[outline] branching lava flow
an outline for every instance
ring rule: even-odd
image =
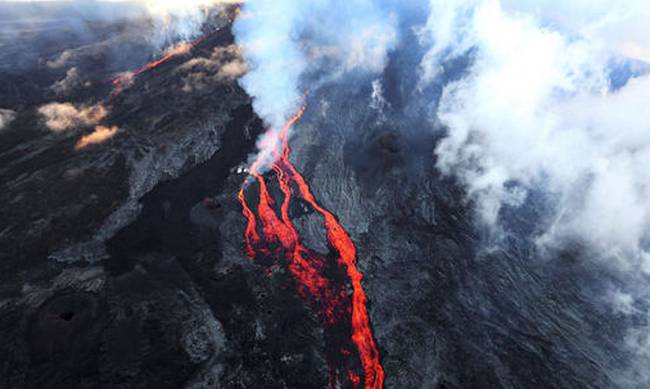
[[[286,261],[287,268],[296,279],[300,295],[318,310],[329,338],[330,348],[335,351],[330,356],[330,388],[339,380],[338,366],[344,366],[349,380],[356,389],[362,382],[365,389],[379,389],[383,387],[384,372],[379,359],[379,353],[372,334],[366,305],[367,299],[361,284],[362,275],[356,266],[356,249],[352,240],[333,214],[319,204],[306,181],[289,160],[290,150],[288,139],[288,131],[304,112],[304,106],[287,122],[280,132],[281,152],[275,152],[276,162],[271,166],[284,198],[278,209],[267,185],[265,178],[259,171],[257,160],[251,167],[250,176],[257,181],[259,188],[257,214],[247,202],[244,185],[238,195],[247,224],[245,231],[245,252],[252,260],[260,256],[270,257],[278,261]],[[289,215],[289,208],[295,191],[317,213],[323,218],[331,256],[316,252],[302,244],[301,239]],[[333,334],[342,332],[349,334],[343,341]],[[325,276],[338,273],[340,277]],[[356,374],[360,366],[362,374]],[[351,295],[347,292],[351,287]]]

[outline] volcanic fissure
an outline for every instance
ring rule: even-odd
[[[112,79],[111,82],[115,89],[112,93],[112,97],[119,95],[124,89],[130,83],[138,76],[150,70],[155,68],[171,59],[187,53],[204,41],[211,35],[219,31],[219,29],[212,33],[204,35],[190,42],[182,42],[170,50],[163,56],[134,70],[123,73]]]
[[[284,198],[278,207],[269,190],[265,177],[257,167],[262,163],[258,160],[252,165],[249,177],[238,194],[243,214],[247,220],[245,232],[245,252],[250,259],[269,258],[286,265],[289,271],[297,281],[299,295],[318,311],[325,329],[330,377],[330,388],[334,387],[341,377],[339,368],[343,367],[348,379],[355,388],[379,389],[383,387],[384,371],[379,359],[379,353],[373,337],[366,305],[367,299],[361,283],[362,275],[356,265],[356,248],[350,236],[340,224],[336,216],[318,203],[307,182],[290,161],[290,149],[288,139],[288,131],[305,111],[304,106],[285,124],[280,133],[281,151],[276,153],[272,170]],[[290,217],[289,210],[294,194],[298,196],[323,218],[330,252],[328,256],[305,246]],[[245,191],[250,185],[250,177],[259,185],[257,213],[248,202]]]

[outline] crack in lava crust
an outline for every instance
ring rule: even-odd
[[[330,357],[330,387],[334,387],[334,382],[338,382],[337,366],[341,363],[346,366],[348,379],[356,389],[363,379],[363,387],[367,389],[379,389],[383,387],[384,372],[380,362],[378,350],[373,338],[366,306],[367,299],[362,287],[362,275],[356,266],[356,248],[350,237],[334,215],[319,204],[306,181],[289,160],[290,150],[288,139],[288,130],[304,113],[304,106],[285,124],[280,133],[282,153],[275,153],[276,161],[272,167],[284,198],[279,208],[279,218],[274,207],[275,203],[269,192],[264,176],[257,171],[258,160],[252,166],[250,175],[255,178],[259,186],[257,216],[246,200],[244,184],[238,195],[247,224],[245,231],[245,253],[251,259],[261,256],[272,258],[279,261],[286,261],[288,269],[297,281],[299,295],[317,308],[329,337],[334,337],[335,333],[343,331],[348,334],[346,340],[336,339],[338,343],[336,357]],[[323,217],[329,246],[336,258],[334,270],[329,269],[328,257],[304,246],[289,214],[289,207],[293,194],[292,188],[296,189],[302,199]],[[341,275],[344,282],[338,281],[331,274]],[[360,363],[363,374],[359,375],[355,371]],[[352,358],[354,348],[358,357],[358,362]],[[347,291],[349,284],[352,290],[351,297]]]

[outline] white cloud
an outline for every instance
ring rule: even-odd
[[[187,61],[178,68],[181,70],[187,72],[183,79],[184,84],[182,90],[185,92],[190,92],[198,90],[205,90],[206,88],[213,87],[215,83],[234,80],[246,73],[247,69],[247,65],[244,61],[241,55],[241,49],[235,45],[230,45],[226,47],[215,47],[209,57],[199,57],[193,58]]]
[[[65,95],[70,93],[84,84],[84,83],[76,67],[71,67],[66,73],[65,77],[57,81],[52,85],[50,89],[58,95]]]
[[[4,129],[15,119],[16,113],[15,111],[7,109],[4,109],[0,108],[0,131]]]
[[[91,126],[100,122],[108,113],[102,104],[98,104],[91,106],[82,106],[78,107],[70,103],[49,103],[38,108],[38,113],[42,116],[45,121],[45,125],[52,131],[58,133],[71,129],[83,126]]]
[[[644,60],[643,55],[631,55],[628,49],[633,46],[643,54],[650,32],[647,21],[648,4],[635,1],[620,7],[610,2],[575,2],[471,0],[452,3],[441,0],[432,0],[429,24],[420,31],[421,42],[430,48],[421,64],[423,85],[435,81],[443,62],[471,53],[471,64],[463,78],[445,85],[436,116],[449,132],[437,148],[438,166],[444,173],[456,176],[467,188],[470,196],[475,199],[482,220],[499,231],[500,211],[505,204],[517,207],[531,190],[542,191],[553,204],[549,223],[536,239],[541,249],[555,249],[578,241],[592,256],[632,281],[650,273],[650,169],[650,105],[650,75],[637,74],[619,89],[610,87],[609,76],[613,67],[625,62],[622,55]],[[648,287],[630,286],[630,290],[613,294],[610,299],[617,313],[638,314],[632,304],[637,297],[647,300]],[[630,330],[627,343],[645,367],[650,362],[648,328]],[[640,375],[634,366],[620,378],[624,385],[648,385],[650,376]]]
[[[371,82],[372,91],[370,98],[371,98],[370,107],[376,110],[381,111],[387,106],[389,105],[384,96],[384,92],[382,83],[380,79],[376,79]]]
[[[141,5],[152,19],[154,23],[155,38],[161,44],[170,39],[177,39],[190,40],[200,35],[202,25],[205,23],[209,16],[211,11],[217,7],[240,4],[242,0],[132,0],[131,2]]]
[[[638,77],[616,92],[610,91],[607,76],[611,56],[606,47],[596,44],[586,37],[569,37],[556,30],[541,27],[535,15],[505,10],[497,1],[475,1],[469,6],[453,12],[444,11],[456,21],[440,23],[453,28],[443,33],[444,40],[435,40],[436,29],[432,30],[434,44],[424,67],[436,67],[450,55],[460,55],[473,46],[475,59],[467,76],[445,87],[438,111],[439,120],[449,128],[449,135],[438,146],[439,166],[445,173],[458,175],[467,186],[471,195],[478,198],[481,215],[490,224],[496,223],[501,205],[521,202],[521,188],[541,188],[559,198],[559,212],[554,223],[539,242],[556,243],[566,237],[582,239],[615,258],[645,260],[643,244],[650,219],[650,201],[645,200],[650,177],[643,168],[650,160],[650,125],[644,119],[650,112],[645,103],[650,96],[650,77]],[[520,184],[516,193],[513,189],[512,181]],[[434,74],[424,71],[424,80]],[[433,11],[441,2],[432,1]]]
[[[472,33],[467,31],[468,23],[467,19],[471,17],[471,11],[481,0],[459,0],[455,2],[435,1],[430,1],[430,13],[426,25],[416,29],[421,43],[430,46],[422,59],[421,68],[421,83],[425,84],[433,81],[440,73],[442,60],[461,55],[469,49],[472,42],[467,35]]]
[[[607,47],[625,56],[639,60],[650,62],[650,43],[647,38],[650,34],[650,7],[646,0],[627,0],[623,2],[615,2],[604,0],[593,0],[563,1],[559,2],[554,0],[503,0],[504,8],[513,11],[534,13],[542,22],[562,29],[568,34],[580,35],[589,39],[594,44]]]
[[[193,39],[201,35],[201,27],[215,15],[215,11],[220,11],[228,7],[241,4],[242,0],[99,0],[98,3],[120,3],[120,12],[105,7],[89,8],[83,7],[84,16],[93,15],[103,19],[130,18],[147,18],[151,23],[146,28],[153,27],[147,32],[154,44],[161,48],[169,45],[172,41]],[[53,2],[68,3],[75,8],[75,1],[69,0],[46,0]],[[32,2],[32,0],[18,0],[24,2]],[[38,0],[33,2],[38,3],[44,0]],[[0,0],[1,1],[17,1],[15,0]]]
[[[378,72],[384,69],[389,51],[396,42],[397,37],[395,17],[370,0],[350,0],[342,3],[330,0],[320,0],[311,2],[280,0],[253,0],[243,3],[243,17],[238,18],[234,29],[237,42],[244,50],[244,56],[249,65],[249,72],[239,80],[242,85],[254,99],[254,109],[271,127],[273,132],[279,130],[287,118],[297,110],[304,92],[300,83],[302,76],[320,71],[324,78],[331,79],[352,71]],[[266,141],[260,142],[261,154],[271,154],[268,148],[277,143],[271,140],[278,137],[272,133],[265,136]]]

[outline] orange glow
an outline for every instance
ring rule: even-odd
[[[112,80],[112,84],[114,85],[115,89],[113,96],[117,95],[139,75],[148,71],[175,57],[187,54],[196,46],[205,40],[209,35],[205,35],[191,42],[182,42],[168,49],[165,55],[135,70],[122,73]]]
[[[275,152],[277,161],[272,167],[284,198],[279,207],[280,218],[274,208],[274,201],[270,194],[264,178],[258,170],[262,163],[261,156],[252,164],[251,174],[259,183],[259,198],[257,216],[247,204],[243,188],[239,193],[239,198],[247,224],[245,234],[247,255],[252,259],[259,255],[270,256],[278,260],[286,260],[290,271],[298,282],[301,296],[318,307],[326,328],[332,328],[342,321],[348,321],[351,329],[351,341],[357,351],[363,374],[359,376],[348,363],[347,377],[356,389],[363,379],[363,387],[367,389],[379,389],[383,387],[384,372],[379,359],[379,353],[373,338],[366,306],[367,299],[362,287],[362,275],[356,267],[356,249],[352,240],[333,214],[318,204],[306,181],[289,160],[290,150],[288,139],[288,131],[304,112],[304,106],[285,124],[280,133],[282,148],[281,153]],[[327,258],[303,245],[290,217],[289,208],[293,196],[292,187],[296,188],[301,198],[323,217],[329,246],[336,254],[337,268],[346,275],[352,289],[352,297],[346,294],[346,285],[328,278],[323,271],[327,268]],[[338,379],[337,370],[330,365],[330,388]],[[345,345],[340,348],[340,358],[346,360],[351,354]],[[258,216],[264,239],[256,231]]]
[[[108,128],[110,127],[100,126],[96,126],[93,132],[87,135],[85,135],[77,142],[75,146],[75,150],[81,150],[93,144],[98,144],[102,143],[111,138],[118,132],[119,128],[115,126]]]
[[[249,258],[254,258],[255,252],[253,247],[258,245],[260,241],[260,238],[256,230],[256,221],[253,213],[246,201],[245,196],[244,190],[243,188],[239,191],[238,196],[239,200],[243,207],[243,211],[242,211],[248,222],[245,232],[246,242],[246,253]]]

